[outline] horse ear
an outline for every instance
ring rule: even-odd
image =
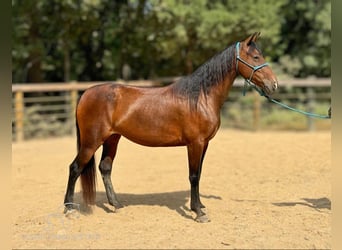
[[[245,40],[248,46],[249,44],[250,46],[251,42],[256,42],[259,36],[260,36],[260,32],[255,32],[255,33],[251,35]]]

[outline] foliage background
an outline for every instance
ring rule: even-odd
[[[55,82],[75,80],[80,81],[94,81],[122,79],[143,79],[166,76],[173,76],[189,74],[213,55],[235,41],[239,40],[256,31],[261,31],[262,35],[260,45],[264,53],[278,74],[284,74],[294,77],[305,77],[309,76],[330,77],[331,13],[331,0],[325,0],[246,0],[242,1],[228,0],[115,0],[24,0],[12,0],[12,82]]]
[[[290,77],[304,78],[311,77],[330,77],[331,17],[331,0],[245,0],[241,1],[231,0],[51,0],[12,0],[12,83],[21,83],[87,81],[114,81],[118,79],[130,80],[180,76],[189,74],[211,57],[231,44],[257,31],[261,31],[261,38],[258,43],[279,79]],[[33,102],[25,103],[24,118],[25,138],[41,137],[66,134],[74,128],[73,114],[69,115],[68,93],[26,93],[25,98],[60,96],[62,101],[54,104],[51,100],[43,103]],[[235,87],[222,110],[222,125],[242,129],[253,129],[253,94],[248,92],[246,97],[241,98],[241,89]],[[309,128],[307,118],[271,105],[263,100],[258,129],[287,129],[304,130]],[[295,94],[292,99],[282,100],[291,106],[304,110],[308,109],[307,88],[290,88],[285,85],[278,92],[284,94]],[[329,98],[323,97],[330,94],[330,88],[314,88],[318,95],[312,112],[325,114],[330,106]],[[330,128],[330,121],[322,121],[316,120],[315,128]],[[12,120],[12,132],[16,133],[16,122]],[[66,105],[58,110],[52,105]]]

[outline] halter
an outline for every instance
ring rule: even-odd
[[[242,62],[244,64],[250,68],[252,69],[252,71],[250,76],[248,79],[244,77],[245,81],[243,94],[244,96],[247,88],[247,83],[255,87],[258,91],[260,94],[260,91],[264,94],[262,90],[259,90],[257,86],[252,81],[253,76],[256,71],[264,67],[269,65],[267,62],[260,65],[254,66],[250,64],[241,58],[239,54],[240,46],[240,42],[237,42],[236,45],[236,61],[237,59],[236,66],[236,72],[238,72],[238,61]]]
[[[260,88],[255,84],[252,82],[252,78],[255,72],[260,69],[264,67],[269,65],[267,62],[260,65],[254,66],[252,65],[240,58],[239,52],[240,42],[236,42],[236,61],[237,59],[236,66],[236,71],[238,74],[238,61],[242,62],[243,63],[247,66],[252,69],[251,75],[248,79],[244,77],[245,80],[243,92],[244,97],[248,86],[249,85],[257,91],[260,95],[265,97],[270,101],[281,106],[290,110],[293,111],[300,113],[304,115],[316,118],[327,119],[331,119],[331,115],[321,115],[296,109],[278,101],[270,97]]]

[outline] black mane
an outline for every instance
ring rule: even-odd
[[[203,92],[206,96],[212,87],[220,83],[231,70],[235,69],[235,44],[225,49],[211,58],[198,68],[195,72],[188,76],[183,77],[173,84],[173,89],[176,94],[182,95],[189,99],[191,107],[195,107],[198,101],[199,95]]]

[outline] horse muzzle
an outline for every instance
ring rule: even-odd
[[[264,85],[263,89],[266,94],[269,95],[273,94],[277,89],[278,87],[278,81],[276,80],[267,80],[265,79],[263,83],[264,83]]]

